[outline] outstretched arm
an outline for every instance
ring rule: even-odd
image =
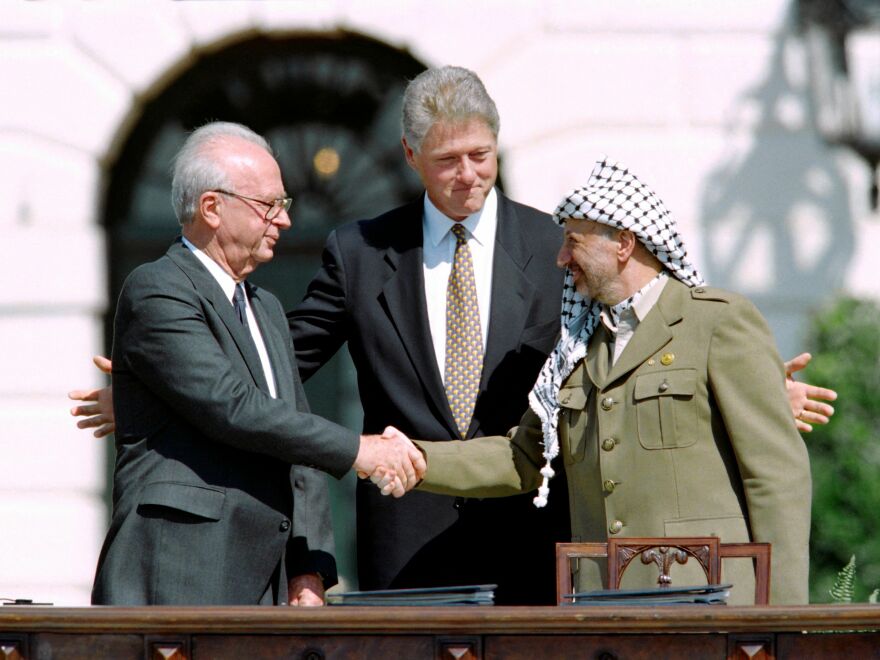
[[[84,418],[77,421],[77,427],[81,429],[94,428],[93,434],[97,439],[115,432],[115,420],[113,410],[112,385],[99,389],[70,391],[67,396],[73,400],[85,402],[85,405],[74,406],[70,411],[73,416]],[[99,370],[108,375],[111,373],[111,362],[108,358],[99,355],[93,357],[93,361]]]
[[[347,288],[344,263],[335,231],[328,238],[322,256],[321,267],[309,284],[304,298],[287,316],[289,328],[294,345],[299,373],[304,383],[332,357],[347,340],[350,328],[346,307]]]
[[[798,430],[802,432],[810,432],[814,424],[827,424],[830,418],[834,413],[834,407],[822,401],[835,401],[838,394],[833,390],[795,381],[793,377],[794,373],[803,369],[807,366],[812,358],[811,353],[803,353],[785,362],[786,388],[790,406],[795,417]]]
[[[541,480],[540,469],[544,462],[541,445],[541,421],[528,409],[517,428],[511,430],[510,436],[484,437],[466,441],[413,441],[425,455],[427,471],[417,476],[419,489],[428,492],[469,497],[502,497],[530,491],[537,488]],[[394,471],[381,469],[370,472],[364,471],[385,495],[401,493],[401,486]],[[407,437],[390,426],[383,434],[384,438]],[[405,482],[402,487],[409,489],[411,483]]]

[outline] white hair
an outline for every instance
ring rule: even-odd
[[[268,142],[261,136],[242,124],[216,121],[206,124],[193,131],[186,140],[174,158],[171,200],[178,222],[182,225],[190,223],[193,219],[197,210],[200,197],[205,191],[228,188],[230,184],[226,172],[210,149],[218,142],[226,138],[239,138],[255,144],[274,156],[272,149]]]

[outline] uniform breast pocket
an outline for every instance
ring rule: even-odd
[[[680,448],[690,446],[696,442],[696,412],[694,400],[697,384],[697,373],[695,369],[678,369],[639,375],[636,380],[634,396],[637,413],[638,436],[640,444],[647,449]]]
[[[581,383],[574,386],[559,388],[558,401],[560,408],[558,426],[561,450],[565,464],[569,465],[583,460],[585,454],[587,415],[588,417],[587,405],[588,395]]]

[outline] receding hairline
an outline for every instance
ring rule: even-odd
[[[275,161],[274,154],[259,144],[253,141],[238,135],[224,134],[213,136],[198,146],[197,151],[198,155],[215,157],[219,160],[225,158],[239,156],[238,151],[230,153],[230,147],[237,149],[235,150],[249,151],[253,153],[262,153],[267,155]]]
[[[266,156],[281,170],[273,154],[259,144],[237,135],[217,135],[199,146],[198,151],[199,155],[211,159],[229,175],[236,171],[256,164],[258,159]]]

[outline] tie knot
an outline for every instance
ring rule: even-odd
[[[460,223],[455,223],[451,228],[451,230],[458,242],[466,242],[467,238],[466,228]]]
[[[234,291],[233,300],[233,304],[243,304],[245,300],[245,293],[244,282],[240,282],[236,284]]]
[[[233,298],[233,306],[236,314],[240,322],[246,327],[248,326],[246,306],[246,295],[244,282],[240,282],[235,287]]]

